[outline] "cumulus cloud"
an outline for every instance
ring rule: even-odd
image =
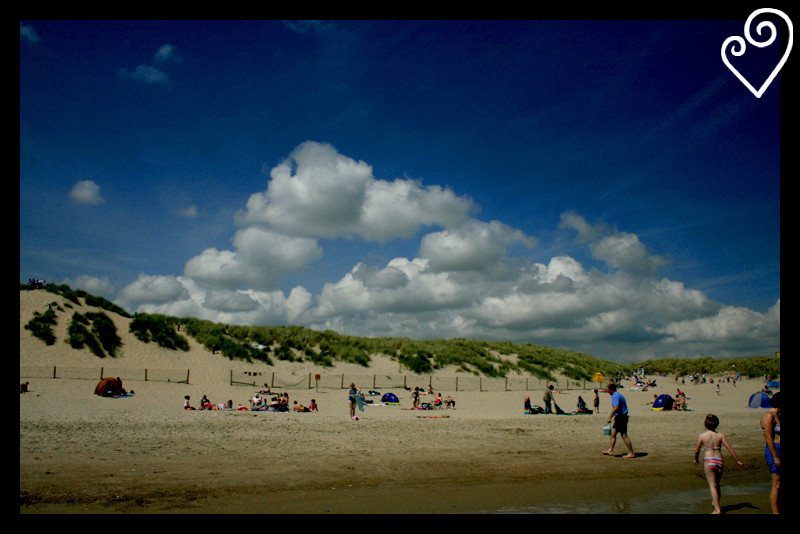
[[[518,242],[530,247],[535,247],[536,239],[527,236],[522,232],[497,221],[486,223],[472,220],[461,226],[427,234],[422,238],[419,255],[428,259],[431,269],[437,271],[465,271],[483,270],[494,265],[504,257],[508,247]]]
[[[272,169],[267,190],[251,195],[244,211],[237,216],[241,225],[266,225],[282,233],[319,238],[359,237],[369,241],[382,242],[397,238],[409,238],[423,227],[435,225],[448,226],[466,221],[474,206],[470,199],[459,197],[448,189],[436,186],[425,187],[415,180],[397,179],[391,182],[375,179],[371,166],[338,153],[332,145],[308,141],[297,147],[287,159]]]
[[[127,302],[136,303],[164,303],[184,299],[189,295],[183,285],[175,277],[160,275],[152,275],[140,274],[136,280],[124,288],[119,296]]]
[[[577,231],[577,240],[582,243],[588,243],[593,257],[604,262],[611,268],[625,271],[632,274],[649,275],[656,274],[659,268],[667,264],[667,260],[660,256],[650,254],[637,235],[627,232],[622,232],[603,223],[590,224],[581,216],[573,211],[567,211],[561,215],[560,228]]]
[[[82,289],[93,295],[99,295],[110,294],[114,292],[114,286],[107,277],[99,277],[87,275],[80,275],[74,278],[64,280],[62,283],[69,285],[70,287]]]
[[[538,247],[540,240],[500,221],[483,222],[474,217],[479,208],[471,200],[443,187],[400,178],[391,181],[376,179],[370,165],[338,153],[330,144],[305,142],[271,170],[266,190],[252,194],[236,220],[239,227],[232,239],[232,250],[209,248],[188,260],[180,277],[142,275],[120,293],[120,300],[140,311],[202,318],[232,324],[296,324],[361,336],[464,337],[528,342],[583,351],[604,358],[624,360],[677,356],[752,355],[771,351],[780,341],[780,303],[766,313],[715,303],[700,291],[658,275],[666,259],[650,251],[637,235],[601,222],[590,222],[574,211],[563,212],[558,228],[598,262],[590,268],[563,252],[545,261],[532,261],[530,252]],[[289,275],[315,268],[324,255],[318,240],[346,239],[375,244],[412,237],[418,245],[416,257],[395,257],[375,264],[354,256],[349,270],[336,279],[322,281],[317,295],[298,284],[286,293],[279,288]]]
[[[74,201],[80,204],[95,205],[104,203],[105,201],[100,194],[100,186],[91,180],[81,180],[76,183],[69,192],[69,197]]]
[[[185,276],[210,287],[219,288],[234,288],[245,286],[260,288],[274,288],[285,274],[303,269],[310,263],[320,258],[322,254],[322,250],[314,239],[288,236],[257,226],[249,226],[237,231],[232,242],[237,251],[209,248],[189,260],[184,267]]]

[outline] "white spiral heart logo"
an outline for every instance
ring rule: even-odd
[[[770,8],[763,8],[755,11],[749,16],[745,24],[745,37],[749,43],[756,47],[763,48],[772,44],[777,35],[777,31],[772,22],[766,21],[759,23],[756,29],[760,37],[764,28],[770,29],[770,38],[763,42],[755,41],[751,35],[750,26],[754,18],[765,13],[777,15],[785,21],[788,27],[788,43],[785,51],[780,60],[769,76],[759,89],[755,89],[735,67],[731,64],[726,55],[726,50],[730,42],[736,43],[731,48],[731,52],[734,56],[741,57],[745,52],[746,46],[744,38],[737,36],[732,36],[727,38],[722,45],[721,54],[723,62],[734,74],[757,98],[761,97],[783,66],[788,58],[793,44],[793,26],[789,17],[779,10]],[[736,48],[737,43],[740,48]]]

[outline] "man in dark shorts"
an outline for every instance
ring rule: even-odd
[[[608,419],[609,424],[614,419],[611,438],[610,447],[607,451],[603,451],[604,455],[613,456],[614,446],[615,448],[617,433],[621,438],[626,445],[630,452],[623,457],[628,458],[634,458],[635,456],[631,441],[627,434],[628,420],[628,412],[627,403],[624,397],[620,393],[616,391],[616,384],[611,383],[606,390],[611,396],[612,409]]]

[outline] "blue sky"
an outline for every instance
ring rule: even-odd
[[[723,64],[719,50],[727,37],[744,34],[746,11],[741,20],[639,21],[20,21],[20,282],[36,277],[103,295],[128,309],[242,324],[296,324],[354,335],[500,339],[567,348],[622,362],[667,357],[772,355],[780,349],[780,74],[758,99]],[[728,58],[753,84],[766,78],[782,54],[777,44]]]

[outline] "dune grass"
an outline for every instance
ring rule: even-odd
[[[456,371],[491,377],[503,377],[513,374],[527,374],[552,381],[558,373],[574,380],[590,380],[598,371],[608,378],[618,373],[626,375],[642,366],[650,374],[656,373],[683,376],[695,373],[724,375],[733,369],[745,377],[780,376],[780,358],[761,356],[729,359],[699,358],[673,359],[655,359],[629,364],[622,364],[600,359],[584,353],[532,344],[458,338],[417,340],[405,337],[389,337],[375,338],[344,335],[330,330],[318,331],[299,326],[252,326],[223,324],[197,318],[138,313],[133,315],[107,300],[64,285],[46,284],[43,289],[62,296],[75,305],[81,306],[80,297],[84,303],[131,319],[130,330],[140,342],[151,343],[173,350],[188,350],[188,342],[185,336],[189,336],[208,349],[230,359],[264,362],[271,365],[276,361],[311,361],[320,366],[332,366],[336,361],[347,362],[369,367],[372,355],[380,354],[388,356],[413,373],[426,374],[447,367],[454,367]],[[73,315],[68,342],[76,349],[86,345],[97,354],[114,356],[119,343],[113,323],[104,313],[77,313]],[[44,314],[35,313],[25,328],[48,344],[56,343],[51,329],[57,319],[53,304]],[[30,288],[20,284],[20,290]]]

